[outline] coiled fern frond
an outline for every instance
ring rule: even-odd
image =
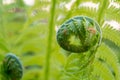
[[[61,26],[57,33],[57,40],[59,45],[64,49],[68,51],[78,53],[85,52],[89,50],[94,47],[96,47],[100,44],[101,38],[101,31],[98,24],[92,19],[88,17],[84,16],[78,16],[74,17],[70,19],[61,25]]]
[[[88,80],[90,79],[90,75],[89,77],[85,77],[89,75],[87,74],[92,74],[88,72],[91,71],[92,71],[92,63],[95,57],[95,52],[97,48],[100,44],[101,43],[102,33],[100,27],[97,22],[90,18],[86,16],[77,16],[75,17],[74,17],[63,23],[59,29],[57,33],[57,41],[60,46],[64,49],[71,52],[76,53],[82,53],[84,54],[79,54],[76,56],[72,55],[75,57],[71,59],[69,56],[70,60],[70,62],[69,60],[65,67],[65,71],[64,69],[63,72],[65,75],[69,75],[70,80],[71,80],[76,78],[74,77],[79,75],[79,78],[86,79],[84,80]],[[74,65],[76,66],[72,68],[68,66],[70,65]],[[81,61],[77,61],[80,63],[75,63],[75,60],[80,60]],[[85,73],[86,73],[85,75],[81,75]],[[72,73],[75,73],[73,74],[71,74],[71,73],[72,70]],[[75,58],[77,59],[74,60],[74,58]],[[77,80],[78,80],[80,79],[75,79]],[[71,78],[72,75],[72,79]],[[64,79],[66,80],[66,78]],[[78,56],[80,57],[77,57]]]
[[[1,66],[1,70],[2,78],[1,80],[20,80],[22,78],[23,74],[23,68],[21,63],[17,56],[13,54],[10,53],[6,55]]]
[[[98,24],[92,19],[88,17],[84,16],[76,16],[63,23],[57,33],[57,40],[59,45],[64,49],[71,52],[76,53],[84,53],[82,54],[72,54],[68,57],[67,64],[66,64],[64,69],[63,72],[61,79],[64,80],[74,80],[72,79],[79,80],[81,79],[86,80],[120,80],[119,75],[120,75],[119,68],[118,60],[116,56],[109,48],[109,47],[104,44],[101,44],[100,48],[99,46],[101,42],[102,35],[101,30]],[[109,36],[113,34],[110,32],[114,32],[114,34],[117,34],[116,30],[108,29],[111,31],[107,31],[109,33],[106,33],[107,28],[106,30],[106,27],[103,31],[103,38],[113,40],[111,41],[115,41],[116,45],[118,43],[119,46],[119,41],[117,37],[118,42],[117,40],[116,42],[115,40],[116,38],[112,38]],[[64,75],[67,76],[69,77],[64,77]],[[78,77],[80,78],[75,78]]]

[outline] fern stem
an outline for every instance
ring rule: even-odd
[[[108,0],[104,0],[99,11],[98,16],[98,22],[101,26],[101,17],[102,19],[104,15],[104,11],[106,10],[107,7],[107,4]],[[102,20],[104,20],[103,18]]]
[[[2,37],[5,37],[5,28],[4,23],[5,25],[4,16],[4,7],[2,6],[4,6],[2,2],[2,0],[0,0],[0,15],[1,13],[0,18],[0,30]]]
[[[55,6],[56,0],[52,0],[51,12],[49,13],[51,13],[50,18],[49,25],[49,29],[48,42],[46,56],[46,62],[45,75],[44,79],[46,80],[50,80],[49,79],[50,65],[50,63],[51,52],[52,44],[52,38],[53,32],[54,26],[53,28],[54,24],[54,18],[55,10]]]

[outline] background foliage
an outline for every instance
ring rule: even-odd
[[[119,29],[120,31],[120,25],[116,28],[115,29],[116,25],[112,25],[108,22],[114,22],[120,24],[120,1],[118,0],[50,0],[35,0],[35,4],[33,6],[29,6],[24,3],[24,1],[20,0],[14,0],[16,1],[10,4],[3,4],[2,0],[0,0],[0,60],[2,61],[5,54],[11,52],[17,55],[21,60],[24,66],[24,75],[22,80],[77,80],[120,80],[119,76],[120,74],[120,38],[120,34]],[[60,25],[66,20],[72,17],[78,15],[83,15],[88,16],[92,18],[98,22],[102,30],[102,37],[103,37],[101,46],[98,49],[95,55],[95,59],[93,60],[92,65],[88,65],[88,66],[82,69],[81,68],[80,66],[86,64],[86,63],[88,59],[82,58],[87,55],[79,54],[75,54],[68,52],[64,50],[59,47],[56,41],[56,32]],[[91,5],[86,5],[89,3]]]

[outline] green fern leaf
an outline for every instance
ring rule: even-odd
[[[114,76],[112,74],[109,69],[106,65],[107,64],[104,64],[97,60],[95,60],[94,65],[94,71],[96,72],[92,72],[95,74],[93,75],[97,75],[94,77],[99,76],[101,78],[103,79],[101,80],[115,80]]]
[[[107,64],[107,69],[108,67],[109,71],[111,71],[112,74],[115,78],[115,80],[119,80],[120,79],[119,76],[120,75],[119,64],[118,59],[115,53],[113,52],[112,51],[109,47],[104,44],[102,44],[98,50],[96,56],[96,57],[100,62],[101,60],[101,64]]]
[[[103,36],[103,38],[108,39],[115,43],[116,45],[120,46],[120,39],[119,35],[120,37],[120,32],[116,30],[106,26],[105,28],[102,28]]]

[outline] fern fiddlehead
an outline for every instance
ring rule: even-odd
[[[97,22],[90,18],[86,16],[76,16],[72,18],[71,18],[62,24],[57,33],[57,41],[60,46],[64,49],[71,52],[76,53],[87,53],[85,54],[78,54],[83,57],[80,57],[81,60],[82,58],[81,62],[75,67],[78,67],[78,70],[77,71],[71,71],[74,73],[73,75],[77,74],[79,73],[83,73],[81,74],[80,74],[82,79],[89,80],[90,76],[91,72],[90,73],[88,72],[93,70],[92,64],[95,57],[95,53],[97,49],[97,48],[100,44],[101,43],[102,35],[101,30]],[[68,70],[72,68],[68,66],[70,65],[68,64],[66,64],[65,69],[68,74],[72,72],[70,71],[72,70]],[[83,74],[86,73],[86,75],[84,78],[82,74]],[[70,61],[67,62],[70,63]],[[85,77],[88,76],[89,76],[89,77]]]
[[[9,53],[11,54],[7,54],[5,57],[1,66],[1,68],[2,80],[20,80],[22,77],[23,73],[23,69],[22,65],[20,61],[17,57],[16,55]]]
[[[91,49],[91,48],[95,48],[98,47],[101,41],[101,31],[98,24],[92,19],[88,17],[84,16],[77,16],[75,17],[74,17],[70,19],[64,23],[62,24],[57,33],[57,41],[60,46],[64,49],[68,51],[76,53],[80,53],[85,52]]]

